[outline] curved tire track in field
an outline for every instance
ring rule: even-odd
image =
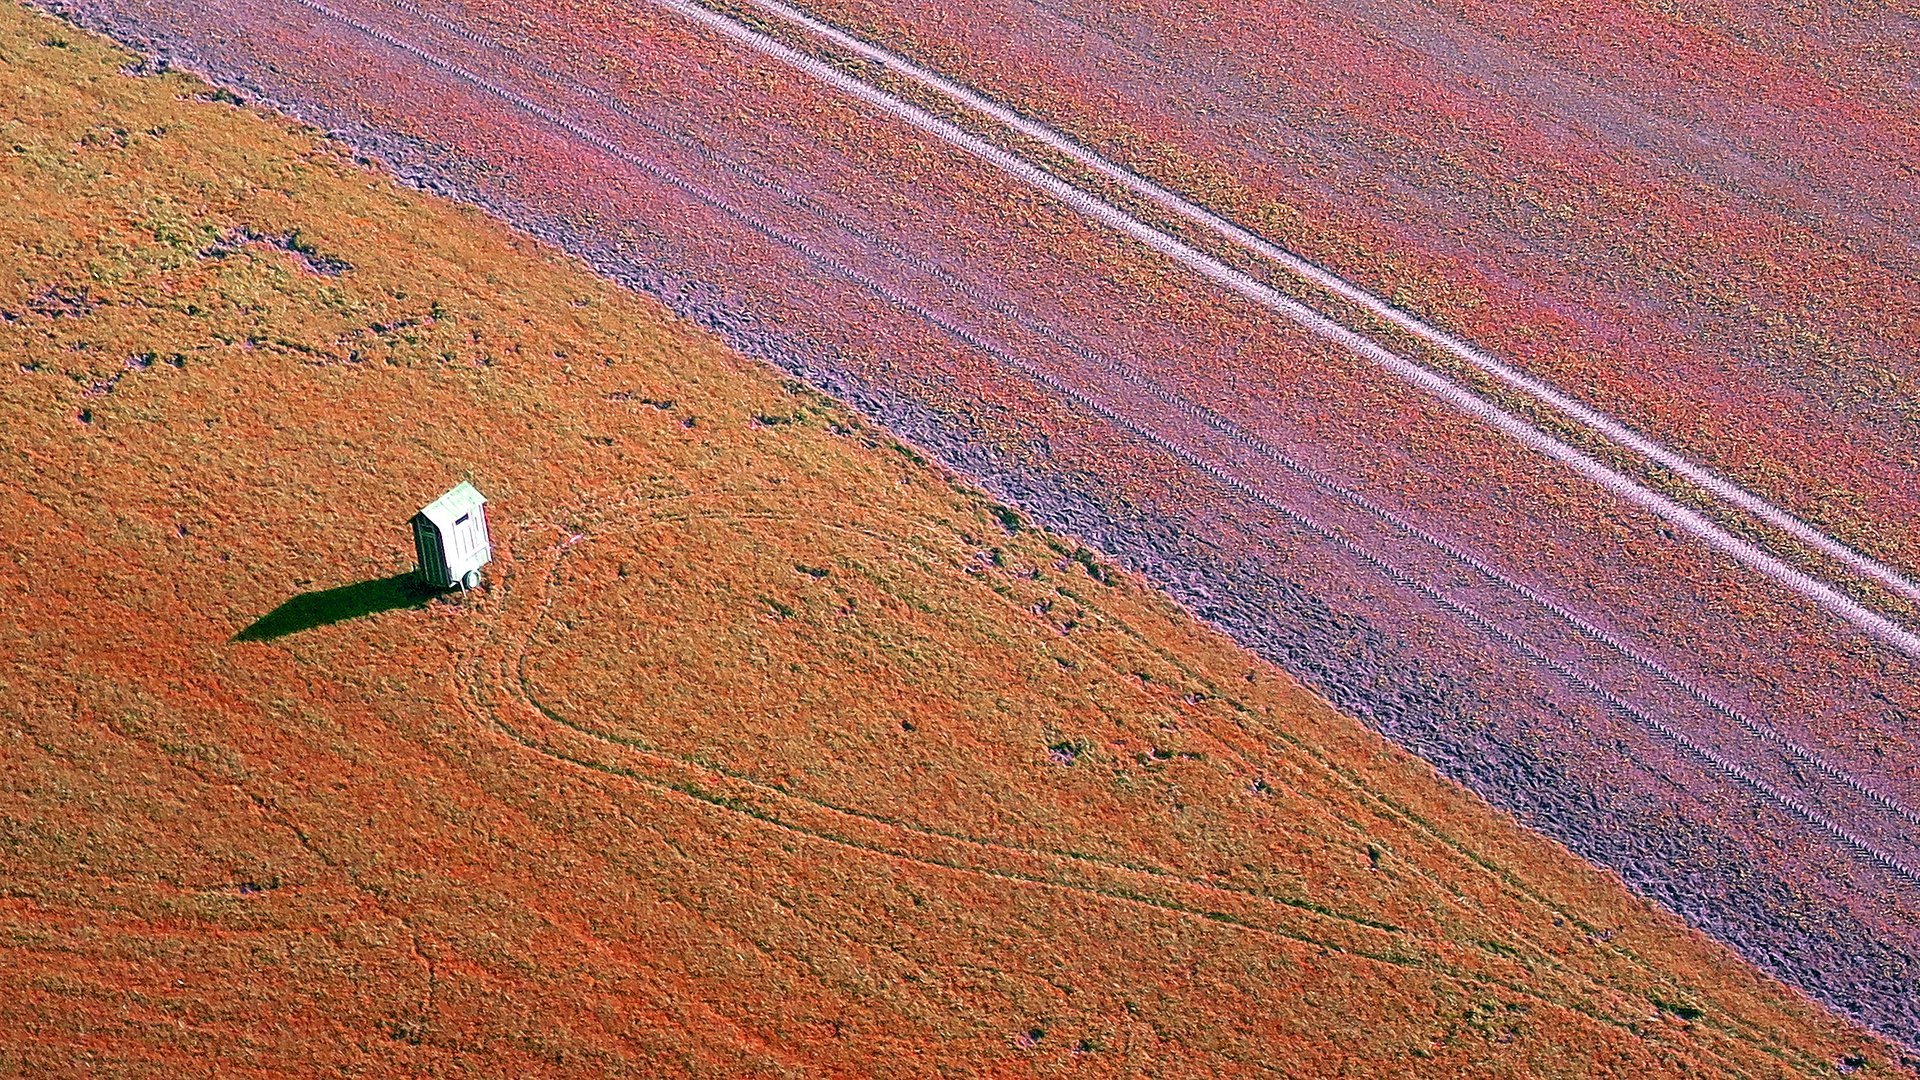
[[[1316,750],[1281,731],[1283,742],[1311,756],[1329,781],[1389,819],[1463,856],[1461,861],[1475,871],[1492,873],[1512,896],[1551,910],[1577,924],[1578,918],[1521,886],[1480,859],[1462,851],[1458,841],[1436,830],[1342,773]],[[1087,862],[1128,871],[1183,881],[1195,888],[1227,892],[1291,906],[1298,906],[1282,897],[1214,881],[1189,877],[1162,869],[1094,857],[1070,851],[1031,848],[872,815],[786,792],[789,796],[836,813],[845,813],[961,842]],[[516,671],[522,695],[538,711],[569,728],[609,743],[650,751],[644,744],[560,718],[533,690],[524,668],[525,647]],[[1088,666],[1105,670],[1118,683],[1130,674],[1086,646],[1077,637],[1061,632],[1056,644],[1073,653]],[[818,521],[814,524],[858,534],[886,545],[891,537],[917,531],[923,536],[933,535],[921,522],[891,512],[879,511],[910,527],[885,535],[860,527]],[[1434,891],[1447,893],[1462,905],[1481,910],[1479,903],[1422,867],[1402,861],[1398,865],[1402,872],[1426,882]],[[1210,729],[1202,734],[1251,775],[1261,773],[1237,746]],[[1531,961],[1556,970],[1566,970],[1548,948],[1527,934],[1517,935],[1532,951]],[[1034,613],[1020,601],[989,586],[993,598],[1019,623],[1034,618]],[[729,521],[792,521],[790,513],[765,511],[728,513]],[[1365,850],[1366,833],[1353,824],[1341,821],[1356,838],[1349,851],[1358,859]],[[1248,728],[1244,721],[1233,721],[1240,733],[1272,752],[1284,752]],[[912,554],[905,554],[930,574],[938,577],[943,570]],[[750,783],[753,778],[709,764],[690,762]],[[651,519],[654,525],[684,520],[692,514],[669,516],[662,514]],[[1310,834],[1333,847],[1347,846],[1332,836],[1317,832]],[[558,566],[545,578],[544,591],[551,592]],[[1615,949],[1615,953],[1644,968],[1632,954]],[[1379,928],[1376,922],[1364,919],[1349,919],[1369,928]],[[1306,909],[1335,918],[1344,918],[1316,907]],[[1592,976],[1578,975],[1590,984],[1601,986]],[[1210,684],[1214,696],[1225,696]],[[721,514],[711,511],[703,516],[717,517]],[[1156,649],[1164,661],[1172,659]]]
[[[1115,863],[1079,854],[1026,847],[957,834],[848,809],[803,796],[708,763],[664,752],[569,720],[535,696],[524,668],[530,644],[551,608],[560,565],[575,546],[591,537],[591,522],[605,513],[578,513],[563,540],[543,551],[545,567],[537,576],[538,596],[522,600],[525,616],[489,620],[488,645],[477,652],[465,679],[469,704],[511,742],[563,765],[648,786],[663,793],[743,815],[772,828],[870,855],[958,873],[1067,892],[1218,923],[1390,966],[1412,968],[1452,982],[1502,991],[1627,1032],[1635,1032],[1640,1016],[1611,1015],[1602,1004],[1552,999],[1512,977],[1480,972],[1447,959],[1464,955],[1480,963],[1533,969],[1536,964],[1476,952],[1411,931],[1302,902],[1153,868]],[[553,726],[645,764],[615,764],[570,751],[531,732],[535,725]],[[1285,913],[1322,927],[1330,923],[1359,938],[1376,935],[1388,939],[1385,947],[1371,947],[1362,940],[1337,940],[1251,917],[1260,910]],[[1793,1053],[1745,1031],[1712,1022],[1715,1034],[1778,1060]],[[1013,861],[1038,860],[1065,877],[1010,865],[980,865],[963,858],[962,851]],[[487,689],[510,685],[522,727],[504,716]],[[508,557],[500,589],[514,603],[521,586],[512,587],[520,568],[506,544]],[[917,852],[884,841],[904,839],[953,846],[950,852]],[[1575,976],[1604,995],[1632,995],[1581,973]],[[1536,944],[1538,966],[1566,970]],[[626,505],[692,497],[675,494],[629,500]],[[1366,789],[1334,771],[1335,779],[1365,795]],[[792,515],[770,512],[745,516],[779,521]],[[864,529],[815,522],[886,540]],[[701,516],[738,518],[739,512],[711,511]],[[1722,1051],[1702,1046],[1697,1051],[1718,1059]],[[863,829],[879,832],[880,838],[855,836]],[[1154,890],[1175,890],[1176,896],[1152,895]]]
[[[798,794],[714,764],[656,749],[637,739],[618,735],[569,719],[537,696],[525,666],[534,637],[552,609],[559,568],[571,550],[593,537],[593,532],[575,532],[544,552],[543,566],[528,579],[512,582],[520,567],[512,566],[502,591],[517,594],[531,583],[536,591],[532,597],[514,597],[529,608],[520,620],[497,620],[489,637],[499,647],[492,679],[478,669],[468,679],[477,702],[490,716],[499,710],[481,699],[488,684],[509,686],[531,717],[659,767],[686,772],[717,786],[749,790],[778,804],[791,803],[869,826],[977,849],[1074,865],[1093,871],[1142,876],[1212,894],[1225,894],[1286,907],[1309,917],[1342,924],[1346,928],[1389,937],[1405,937],[1409,931],[1372,920],[1306,907],[1281,897],[1257,893],[1149,867],[1112,862],[1080,854],[1027,847],[953,833],[852,810]],[[1244,926],[1236,919],[1195,907],[1161,902],[1124,892],[918,857],[793,824],[765,806],[752,813],[721,793],[710,793],[705,801],[743,812],[777,826],[872,853],[965,872],[1014,877],[1024,882],[1086,892],[1125,902],[1144,902],[1169,910]],[[791,514],[730,512],[711,508],[678,516],[656,515],[644,524],[668,524],[694,515],[729,520],[790,520]],[[1332,941],[1256,926],[1245,926],[1391,963],[1407,963],[1406,959],[1374,954]],[[683,785],[638,775],[631,778],[685,792]],[[583,763],[544,743],[535,748],[568,761]],[[857,528],[816,521],[820,527],[839,528],[874,536]]]
[[[961,342],[997,360],[1085,410],[1166,453],[1441,608],[1603,702],[1618,715],[1665,738],[1694,758],[1792,817],[1913,886],[1920,887],[1920,871],[1882,851],[1824,815],[1664,721],[1641,710],[1483,616],[1195,455],[1189,450],[1122,417],[1044,371],[943,318],[865,274],[823,254],[663,170],[561,114],[494,83],[461,66],[314,0],[291,1],[402,51],[564,131],[622,163],[639,170],[803,256],[816,265],[921,318]],[[915,108],[888,97],[770,39],[736,26],[703,8],[692,9],[762,43],[767,47],[865,90],[861,98],[877,97],[958,139],[976,144],[984,154],[1007,159],[1015,171],[1045,177],[1038,183],[1066,188],[1069,201],[1104,208],[1106,215],[1132,222],[1114,209]],[[1133,229],[1153,235],[1288,305],[1294,301],[1135,221]],[[1392,355],[1314,313],[1312,317],[1381,354]],[[647,0],[677,10],[682,0]],[[1606,468],[1568,449],[1598,470]]]
[[[741,0],[753,6],[991,118],[1192,223],[1411,334],[1683,478],[1724,503],[1745,512],[1909,600],[1920,601],[1920,584],[1884,563],[1844,543],[1742,487],[1492,355],[1468,341],[1414,316],[1379,296],[1104,157],[1055,128],[1033,120],[971,89],[778,0]],[[678,11],[682,0],[652,0]]]
[[[1194,877],[1156,867],[1117,861],[1077,852],[1024,846],[868,813],[805,796],[720,765],[659,750],[638,739],[609,732],[567,718],[537,695],[526,667],[533,638],[551,610],[561,564],[578,545],[597,536],[590,523],[552,551],[553,560],[539,584],[539,610],[526,629],[509,645],[510,661],[502,669],[529,706],[549,720],[588,738],[640,753],[665,758],[832,813],[959,843],[1044,858],[1065,860],[1177,882],[1205,891],[1227,893],[1307,911],[1321,917],[1390,934],[1406,934],[1411,932],[1359,916],[1344,915],[1279,896]],[[958,568],[937,566],[919,551],[908,550],[899,541],[911,531],[930,536],[923,523],[871,507],[865,512],[890,517],[911,527],[883,534],[865,527],[808,519],[814,526],[859,535],[885,546],[891,554],[912,562],[934,578]],[[623,523],[626,529],[673,524],[697,517],[734,522],[784,523],[798,520],[793,512],[769,510],[741,510],[709,505],[679,513],[659,513],[640,523]],[[1066,644],[1081,657],[1108,670],[1117,679],[1122,673],[1069,638]],[[593,522],[602,522],[610,515],[596,510],[590,515]],[[701,495],[701,503],[718,502],[711,495]],[[1356,857],[1365,849],[1353,847]]]
[[[618,98],[557,70],[524,53],[405,0],[380,0],[540,76],[588,97],[625,120],[692,153],[708,163],[773,194],[790,205],[825,220],[844,233],[937,280],[977,307],[995,312],[1221,434],[1408,538],[1469,568],[1499,588],[1542,609],[1583,636],[1684,694],[1691,700],[1904,822],[1920,831],[1920,814],[1872,787],[1771,726],[1748,716],[1624,641],[1523,582],[1505,574],[1474,553],[1431,533],[1247,432],[1212,409],[1167,389],[1121,362],[1093,350],[1007,302],[987,295],[947,270],[759,173],[635,112]]]

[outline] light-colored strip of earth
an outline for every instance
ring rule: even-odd
[[[1444,376],[1387,349],[1242,272],[1141,221],[1006,150],[733,19],[687,0],[648,0],[653,4],[715,31],[903,121],[1056,198],[1079,213],[1125,235],[1203,276],[1408,380],[1463,413],[1479,419],[1789,589],[1870,636],[1914,658],[1920,658],[1919,635],[1725,529],[1702,514],[1655,491],[1492,404]],[[763,7],[771,0],[752,0]]]

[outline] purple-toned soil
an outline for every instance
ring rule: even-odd
[[[78,20],[333,132],[417,184],[485,207],[862,409],[1042,522],[1085,538],[1490,800],[1598,862],[1782,978],[1892,1037],[1920,1046],[1920,835],[1904,808],[1920,806],[1920,770],[1910,752],[1920,708],[1914,661],[1611,494],[1340,349],[1105,230],[960,153],[651,6],[546,5],[543,20],[509,4],[337,0],[324,9],[286,2],[95,0],[56,5]],[[1614,303],[1636,304],[1644,289],[1629,279],[1606,285]],[[1802,385],[1794,425],[1828,406]],[[1358,151],[1334,133],[1324,143],[1329,162]],[[1392,244],[1440,244],[1410,229]],[[1147,87],[1112,86],[1120,103]]]

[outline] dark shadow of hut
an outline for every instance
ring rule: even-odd
[[[431,601],[441,591],[423,584],[415,572],[407,572],[387,577],[294,596],[235,635],[232,641],[268,641],[302,631],[390,610],[422,606]]]

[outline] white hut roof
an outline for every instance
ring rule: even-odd
[[[485,497],[470,483],[463,480],[434,501],[421,508],[419,515],[425,517],[443,532],[450,530],[454,521],[462,515],[470,512],[485,504]]]

